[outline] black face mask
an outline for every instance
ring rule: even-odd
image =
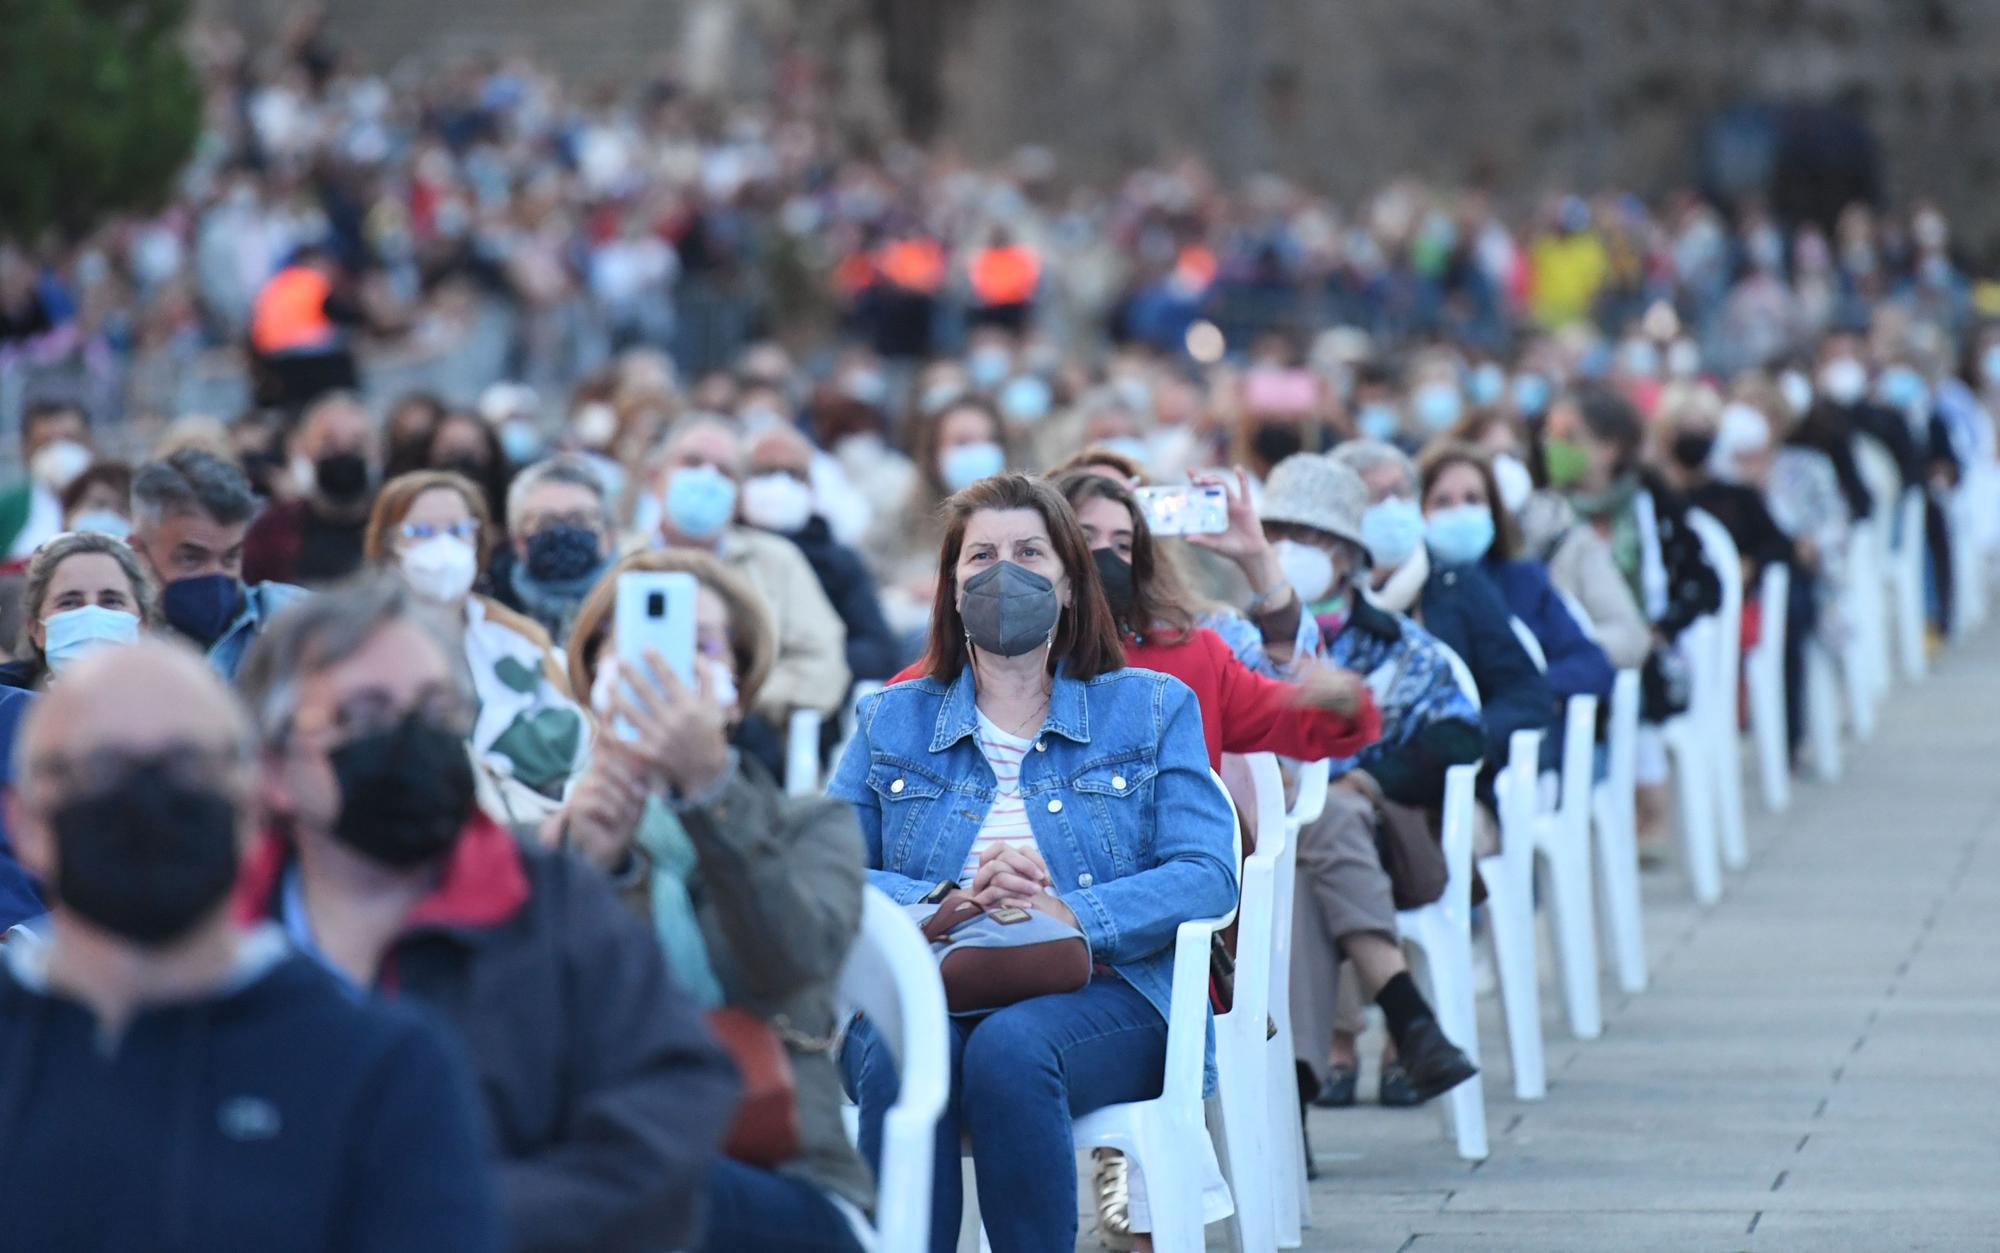
[[[599,535],[590,528],[564,523],[547,526],[528,536],[525,545],[525,566],[530,577],[541,583],[568,582],[593,578],[605,562]]]
[[[184,783],[159,763],[149,763],[136,768],[108,788],[63,802],[50,815],[58,862],[53,889],[58,900],[76,915],[126,940],[156,948],[181,937],[221,905],[231,890],[238,868],[237,809],[218,791]]]
[[[442,856],[453,847],[473,808],[475,785],[470,761],[461,736],[414,712],[392,728],[349,741],[328,755],[341,790],[342,806],[333,833],[347,845],[372,860],[396,868],[413,867]]]
[[[1115,619],[1122,624],[1137,629],[1130,621],[1134,606],[1135,594],[1134,572],[1131,563],[1123,558],[1112,548],[1093,549],[1093,558],[1107,602]]]
[[[1715,436],[1711,433],[1689,431],[1675,435],[1671,444],[1671,453],[1676,462],[1686,469],[1697,470],[1705,465],[1715,442]]]
[[[348,502],[359,498],[367,489],[369,482],[369,469],[365,459],[360,453],[345,451],[322,456],[315,463],[315,481],[320,492],[331,501]]]
[[[1263,423],[1256,427],[1251,434],[1250,445],[1256,457],[1273,467],[1288,457],[1303,451],[1304,445],[1303,437],[1295,423]]]

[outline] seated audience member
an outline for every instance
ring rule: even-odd
[[[1531,632],[1544,654],[1544,678],[1558,701],[1577,694],[1608,698],[1615,675],[1609,659],[1557,593],[1542,562],[1519,557],[1519,538],[1512,519],[1498,503],[1498,488],[1489,459],[1467,445],[1434,444],[1420,461],[1422,500],[1426,518],[1426,542],[1432,554],[1446,565],[1472,565],[1480,569],[1502,593],[1508,612]]]
[[[463,745],[471,726],[470,694],[434,612],[399,578],[371,575],[293,608],[262,637],[239,678],[262,740],[262,797],[268,825],[237,886],[238,917],[280,922],[295,945],[355,989],[419,1003],[448,1022],[472,1057],[485,1101],[487,1133],[512,1249],[647,1252],[688,1246],[737,1086],[730,1065],[705,1035],[695,1006],[670,979],[655,939],[597,872],[570,855],[521,846],[475,806],[473,768]]]
[[[1485,737],[1485,775],[1489,780],[1507,760],[1511,735],[1518,730],[1547,729],[1552,725],[1554,700],[1547,682],[1510,627],[1507,605],[1487,574],[1475,566],[1449,564],[1433,558],[1425,543],[1425,520],[1418,500],[1420,483],[1415,464],[1397,448],[1377,441],[1359,440],[1340,445],[1329,457],[1354,471],[1368,489],[1370,502],[1360,524],[1370,555],[1368,599],[1390,613],[1408,614],[1464,661],[1478,689]]]
[[[20,464],[26,471],[26,480],[0,493],[0,544],[6,561],[21,561],[66,527],[61,494],[94,463],[92,439],[84,410],[77,404],[56,399],[31,402],[20,417]]]
[[[1583,608],[1598,642],[1616,669],[1639,669],[1652,649],[1652,634],[1635,595],[1620,573],[1606,538],[1581,520],[1562,494],[1536,484],[1542,458],[1516,425],[1490,415],[1468,423],[1467,442],[1491,456],[1494,481],[1500,506],[1517,523],[1522,557],[1544,564],[1551,584]]]
[[[422,468],[455,473],[473,483],[480,491],[488,510],[488,516],[497,522],[505,517],[508,489],[515,472],[502,446],[498,428],[478,413],[470,410],[455,410],[446,414],[433,429],[426,443]],[[504,542],[503,534],[496,537],[496,542]]]
[[[9,805],[22,860],[54,890],[43,940],[14,939],[0,953],[0,1203],[10,1249],[275,1249],[352,1253],[505,1248],[476,1118],[473,1086],[455,1048],[410,1009],[354,996],[307,958],[291,952],[275,925],[240,931],[228,917],[229,892],[254,829],[255,743],[243,709],[197,654],[155,641],[90,656],[34,707],[22,730],[24,771]]]
[[[1654,727],[1677,711],[1685,698],[1677,694],[1671,648],[1682,632],[1697,619],[1720,609],[1721,583],[1703,555],[1699,539],[1687,525],[1687,503],[1654,470],[1640,463],[1641,424],[1631,404],[1611,390],[1592,388],[1558,398],[1543,429],[1547,481],[1609,545],[1618,570],[1650,622],[1654,642],[1642,675],[1642,720]],[[1664,848],[1666,811],[1664,746],[1655,732],[1642,730],[1637,759],[1639,840],[1646,859],[1657,862]]]
[[[94,463],[69,483],[62,493],[63,530],[72,531],[92,531],[123,539],[131,533],[131,489],[134,472],[130,465],[121,461],[100,461]]]
[[[1024,905],[1083,931],[1098,971],[1080,991],[1030,999],[950,1025],[951,1099],[937,1129],[932,1249],[954,1249],[960,1220],[960,1147],[969,1137],[986,1232],[996,1253],[1038,1253],[1074,1247],[1079,1232],[1072,1118],[1105,1105],[1156,1097],[1162,1081],[1176,929],[1184,921],[1226,914],[1237,895],[1229,805],[1209,772],[1199,706],[1178,679],[1124,666],[1118,638],[1082,530],[1055,488],[1016,474],[974,483],[948,501],[925,677],[868,697],[828,792],[853,804],[861,822],[872,882],[900,903],[916,903],[959,885],[984,905]],[[880,1036],[864,1021],[848,1037],[842,1064],[860,1107],[863,1156],[879,1166],[884,1115],[897,1094],[895,1062]],[[1214,1088],[1212,1055],[1204,1086]]]
[[[154,591],[136,555],[124,541],[96,532],[71,532],[57,536],[38,549],[28,564],[22,603],[23,629],[15,660],[0,664],[0,686],[41,691],[69,664],[105,642],[129,643],[154,622]]]
[[[468,742],[481,771],[481,798],[489,812],[517,829],[536,830],[559,803],[570,780],[589,757],[586,718],[570,694],[566,669],[546,634],[535,623],[470,590],[495,540],[477,487],[457,474],[421,470],[389,482],[379,494],[363,547],[370,564],[395,567],[420,603],[430,608],[440,632],[457,642],[460,660],[472,682],[476,712]]]
[[[507,494],[507,545],[496,547],[487,567],[494,600],[530,617],[560,646],[567,640],[573,619],[589,591],[615,555],[615,519],[600,476],[587,461],[567,454],[527,466],[513,479]]]
[[[4,807],[0,807],[0,942],[4,942],[8,931],[44,914],[45,910],[39,883],[20,863],[14,852]],[[0,787],[12,787],[14,783],[14,746],[20,724],[35,698],[31,693],[18,689],[0,688]]]
[[[363,538],[382,464],[374,425],[369,413],[351,396],[338,393],[322,397],[309,407],[291,441],[291,462],[300,494],[297,498],[274,502],[257,516],[244,537],[243,570],[247,581],[286,583],[319,589],[354,573],[363,563]]]
[[[767,771],[729,745],[729,732],[769,671],[776,648],[767,611],[744,581],[701,553],[667,550],[629,556],[599,585],[580,611],[568,661],[574,689],[595,692],[599,731],[592,755],[554,835],[625,884],[655,928],[676,980],[704,1007],[742,1009],[775,1026],[794,1074],[800,1135],[782,1162],[717,1159],[711,1179],[704,1250],[819,1247],[859,1251],[856,1221],[873,1206],[871,1182],[842,1125],[839,1077],[826,1046],[835,1029],[834,993],[862,914],[863,850],[852,807],[834,799],[788,797]],[[660,685],[629,672],[617,658],[614,610],[618,574],[680,570],[697,578],[697,687],[690,689],[657,663]],[[630,743],[608,732],[612,715],[622,716],[639,737]]]
[[[804,708],[830,715],[843,706],[850,678],[844,656],[845,628],[801,551],[786,539],[735,522],[744,457],[739,439],[731,427],[710,418],[691,418],[671,432],[660,452],[654,482],[663,509],[655,545],[707,552],[755,586],[773,617],[779,653],[756,710],[775,727],[783,728],[792,710]]]
[[[837,541],[817,506],[812,479],[814,450],[793,426],[775,426],[750,443],[748,472],[742,491],[741,511],[744,522],[792,541],[804,555],[846,629],[846,663],[854,680],[885,680],[903,660],[898,642],[885,620],[875,582],[857,551]]]
[[[1432,811],[1441,804],[1448,768],[1480,760],[1484,743],[1478,712],[1457,683],[1443,646],[1422,627],[1368,599],[1367,487],[1349,466],[1317,454],[1297,454],[1276,466],[1266,487],[1261,515],[1300,600],[1319,622],[1329,663],[1365,677],[1381,709],[1384,736],[1355,754],[1329,763],[1333,783],[1322,819],[1300,830],[1291,991],[1294,1045],[1301,1101],[1315,1097],[1329,1107],[1355,1101],[1357,1012],[1340,1013],[1340,963],[1350,961],[1364,993],[1383,1009],[1395,1054],[1384,1062],[1381,1096],[1384,1105],[1418,1105],[1475,1075],[1476,1067],[1444,1034],[1411,976],[1397,939],[1392,884],[1377,849],[1378,807],[1382,800]]]
[[[274,582],[246,583],[243,578],[245,537],[258,504],[241,469],[212,454],[190,449],[141,466],[133,481],[132,504],[135,528],[130,541],[160,582],[160,612],[166,625],[201,649],[224,678],[233,678],[252,643],[278,611],[306,595],[302,588]]]
[[[393,478],[412,471],[427,468],[432,435],[447,412],[447,406],[437,395],[423,391],[412,391],[399,396],[390,405],[383,427],[386,452],[383,471],[385,478]]]

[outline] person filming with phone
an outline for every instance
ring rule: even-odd
[[[677,980],[711,1015],[710,1023],[758,1087],[758,1063],[745,1049],[782,1050],[791,1083],[777,1098],[789,1116],[744,1115],[709,1177],[705,1250],[861,1250],[871,1179],[843,1130],[839,1081],[831,1059],[836,982],[861,921],[863,844],[851,806],[825,797],[789,798],[755,758],[732,747],[729,736],[770,672],[776,645],[769,614],[749,584],[703,553],[668,550],[630,556],[594,589],[578,611],[569,658],[573,685],[591,694],[599,726],[591,760],[557,826],[544,833],[609,872],[653,927]]]
[[[871,882],[905,906],[926,901],[1074,937],[1088,946],[1071,989],[961,1013],[951,1023],[952,1094],[937,1130],[931,1246],[940,1253],[955,1247],[962,1201],[959,1152],[969,1136],[986,1232],[996,1253],[1037,1253],[1073,1247],[1079,1232],[1072,1118],[1110,1104],[1158,1097],[1163,1080],[1175,933],[1181,922],[1228,913],[1237,891],[1230,805],[1210,771],[1198,701],[1179,679],[1126,666],[1085,534],[1062,496],[1052,485],[1017,474],[976,481],[948,500],[924,676],[866,698],[828,793],[851,803],[862,827]],[[863,1155],[879,1165],[884,1117],[899,1088],[895,1062],[882,1038],[864,1021],[848,1037],[841,1064],[860,1108]],[[1205,1064],[1206,1087],[1215,1085],[1212,1052]]]

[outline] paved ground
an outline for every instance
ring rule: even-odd
[[[1608,988],[1604,1038],[1583,1044],[1567,1036],[1553,978],[1543,984],[1550,1092],[1540,1103],[1514,1101],[1497,1000],[1481,1002],[1492,1157],[1476,1168],[1455,1159],[1432,1111],[1314,1111],[1311,1131],[1322,1169],[1306,1248],[1374,1253],[1477,1251],[2000,1250],[2000,631],[1990,630],[1940,659],[1925,683],[1893,692],[1874,745],[1850,755],[1840,784],[1801,784],[1784,818],[1766,817],[1750,781],[1752,863],[1711,910],[1695,908],[1677,872],[1648,875],[1645,886],[1652,988],[1629,999]],[[1374,1092],[1372,1066],[1363,1073],[1364,1099]]]

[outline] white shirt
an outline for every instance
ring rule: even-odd
[[[971,888],[983,855],[993,845],[1004,844],[1036,849],[1036,839],[1028,822],[1020,787],[1020,776],[1023,757],[1032,748],[1033,740],[1016,736],[1004,730],[980,712],[978,716],[978,743],[995,775],[996,793],[993,803],[974,841],[959,878],[961,887]]]

